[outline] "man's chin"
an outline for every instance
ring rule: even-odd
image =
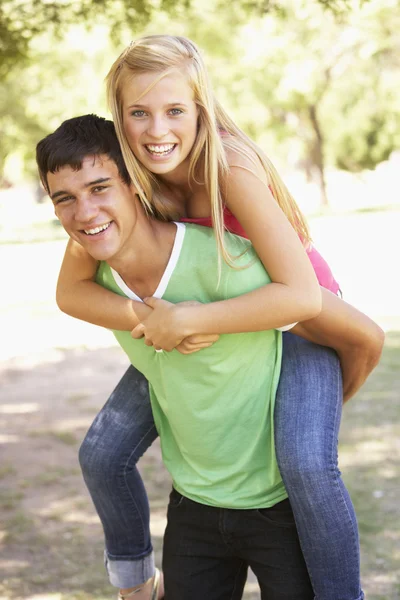
[[[92,244],[86,244],[81,241],[78,242],[81,246],[94,260],[99,261],[107,262],[107,261],[111,260],[115,253],[107,250],[98,248],[93,248]]]

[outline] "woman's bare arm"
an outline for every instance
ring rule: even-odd
[[[69,240],[64,257],[57,284],[56,299],[59,309],[73,317],[107,328],[118,330],[132,330],[137,324],[151,313],[151,308],[142,303],[120,296],[102,287],[95,282],[95,278],[98,264],[76,241]]]
[[[231,299],[190,307],[174,307],[153,298],[148,303],[154,310],[133,335],[144,333],[147,342],[170,351],[185,337],[192,334],[217,333],[236,333],[258,331],[276,328],[295,322],[307,320],[317,315],[321,308],[321,298],[320,289],[315,273],[301,241],[286,217],[272,196],[267,184],[249,169],[235,167],[231,169],[225,184],[225,202],[244,228],[271,279],[272,283]]]

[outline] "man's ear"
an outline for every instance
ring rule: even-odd
[[[138,192],[136,187],[132,181],[128,186],[130,190],[133,195],[138,196]]]

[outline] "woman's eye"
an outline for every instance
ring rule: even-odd
[[[100,192],[106,189],[106,186],[98,186],[94,187],[92,191],[96,193],[99,192]]]
[[[146,113],[142,110],[134,110],[136,111],[132,111],[131,116],[135,117],[139,117],[139,118],[144,116],[145,114]]]
[[[171,109],[170,113],[174,116],[176,116],[181,114],[184,112],[180,109],[178,108],[174,108],[172,109]]]

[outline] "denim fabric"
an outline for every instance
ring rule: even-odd
[[[105,537],[105,561],[111,584],[121,588],[133,587],[142,583],[154,575],[154,560],[149,528],[149,505],[143,482],[136,466],[139,459],[157,437],[149,400],[148,385],[144,376],[131,366],[127,371],[92,424],[80,448],[79,459],[84,479],[103,526]]]
[[[283,360],[275,410],[275,439],[278,464],[294,513],[303,552],[317,600],[360,600],[364,598],[360,585],[360,570],[358,528],[354,509],[338,468],[337,448],[343,397],[340,365],[337,355],[333,350],[313,344],[293,334],[285,333],[283,337]]]
[[[218,508],[200,504],[185,497],[173,490],[170,497],[167,528],[165,533],[163,566],[165,589],[165,600],[239,600],[242,596],[248,565],[253,570],[260,586],[262,599],[275,600],[312,600],[314,595],[299,543],[292,510],[287,499],[271,507],[258,510],[241,510]]]
[[[361,600],[363,596],[360,589],[358,532],[353,508],[337,467],[337,439],[341,416],[342,396],[340,368],[336,354],[331,350],[307,342],[290,333],[284,333],[282,369],[275,410],[275,434],[278,463],[292,506],[303,552],[314,589],[316,600]],[[135,464],[157,436],[153,421],[149,399],[147,382],[141,374],[131,366],[126,373],[93,423],[80,449],[80,461],[84,478],[104,528],[106,548],[106,563],[111,583],[117,587],[127,588],[141,584],[155,573],[149,529],[149,507],[142,481]]]

